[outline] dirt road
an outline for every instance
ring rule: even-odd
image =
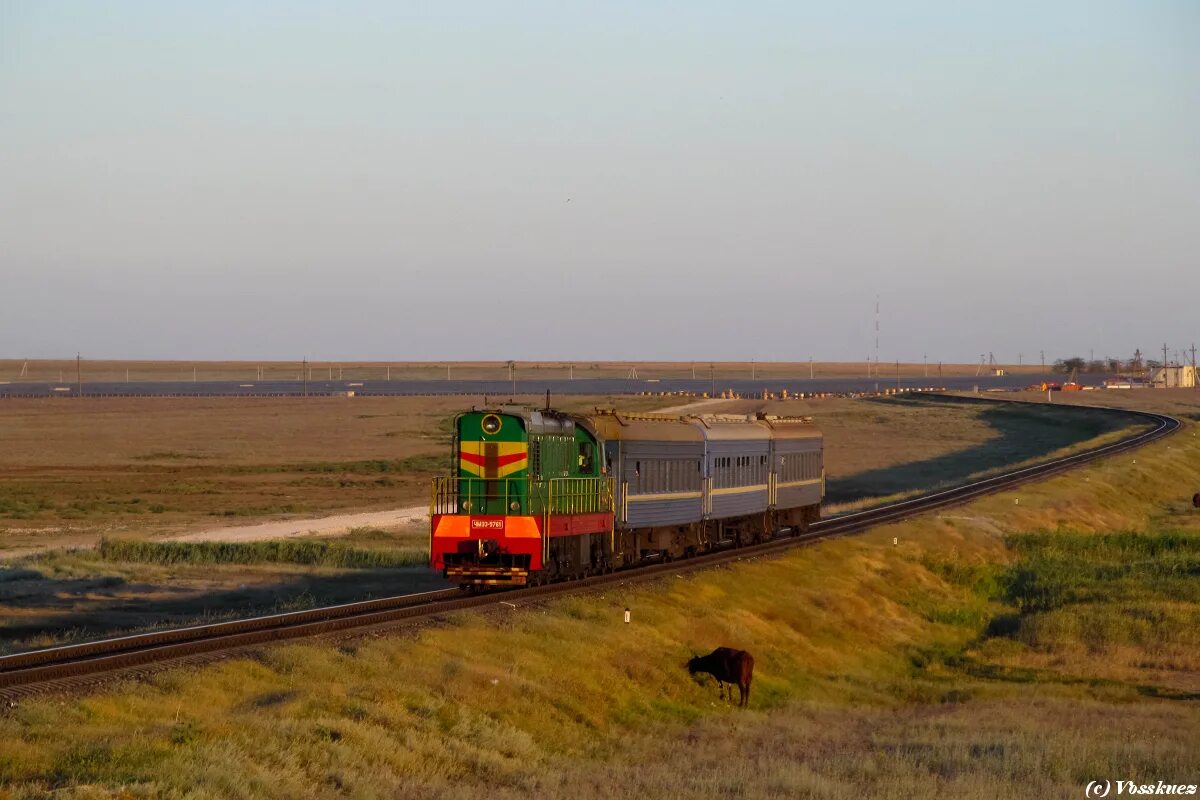
[[[317,518],[275,521],[251,525],[215,528],[169,536],[165,540],[194,542],[209,541],[244,542],[312,535],[333,535],[344,534],[357,527],[396,527],[405,525],[424,524],[428,521],[428,505],[422,505],[381,511],[346,514]]]

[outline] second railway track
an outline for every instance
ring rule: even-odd
[[[1069,470],[1078,465],[1143,446],[1174,433],[1182,425],[1176,418],[1156,413],[1086,406],[1091,409],[1139,418],[1152,424],[1152,428],[1100,447],[877,508],[821,520],[802,533],[781,535],[761,544],[711,552],[681,561],[653,563],[585,579],[478,595],[465,595],[455,589],[399,596],[212,624],[170,629],[25,652],[0,657],[0,699],[10,706],[24,696],[49,692],[77,690],[114,675],[138,675],[141,671],[200,658],[208,659],[254,646],[394,623],[410,622],[464,609],[562,595],[606,585],[644,580],[670,573],[692,571],[770,553],[904,519]],[[978,398],[975,402],[1014,402]]]

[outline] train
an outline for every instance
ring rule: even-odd
[[[627,413],[609,409],[583,414],[510,406],[462,412],[455,417],[451,469],[433,480],[430,511],[430,566],[464,589],[531,585],[598,574],[648,561],[685,558],[715,549],[757,543],[784,531],[802,531],[819,518],[825,488],[823,436],[810,418],[768,415]]]

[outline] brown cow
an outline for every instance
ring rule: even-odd
[[[739,706],[748,706],[754,662],[754,658],[748,652],[724,647],[719,647],[707,656],[695,656],[688,661],[687,668],[690,674],[705,673],[712,675],[718,682],[721,699],[725,698],[724,683],[730,683],[729,698],[732,701],[732,686],[737,685],[739,689]]]

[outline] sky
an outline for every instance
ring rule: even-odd
[[[1004,363],[1075,355],[1120,356],[1186,347],[1200,338],[1200,2],[684,2],[19,2],[0,0],[0,357],[142,358],[860,360],[875,355],[875,302],[879,297],[879,359],[973,361],[989,351]]]

